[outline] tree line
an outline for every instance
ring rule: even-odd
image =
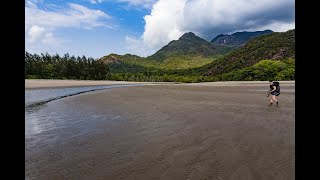
[[[109,71],[108,66],[100,62],[95,60],[92,58],[88,58],[84,56],[80,57],[71,56],[67,53],[62,56],[58,54],[54,55],[51,55],[47,53],[38,55],[39,54],[32,54],[25,51],[25,79],[68,79],[91,80],[101,80],[105,79],[107,74]]]
[[[153,67],[149,67],[125,64],[105,64],[92,58],[70,56],[67,52],[64,56],[44,54],[42,53],[39,55],[26,52],[25,55],[25,79],[68,79],[91,80],[106,80],[127,81],[150,82],[182,82],[187,83],[221,81],[240,81],[263,80],[295,80],[295,59],[289,58],[281,60],[263,60],[252,66],[231,71],[231,72],[219,74],[214,76],[210,76],[203,74],[205,67],[206,66],[186,69],[157,69]]]

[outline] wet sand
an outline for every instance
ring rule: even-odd
[[[111,85],[132,84],[156,85],[169,84],[178,84],[186,86],[259,86],[264,85],[264,86],[269,82],[263,81],[237,81],[219,82],[215,82],[193,83],[186,83],[164,82],[142,82],[120,81],[111,81],[103,80],[99,81],[95,80],[60,80],[38,79],[25,79],[25,89],[32,89],[53,88],[78,87],[81,86],[92,86]],[[294,85],[295,81],[281,81],[281,86],[290,86]]]
[[[294,83],[289,83],[281,88],[282,92],[278,98],[280,102],[280,107],[267,107],[269,102],[266,97],[266,91],[268,83],[256,85],[216,86],[204,85],[196,86],[189,84],[129,87],[105,90],[74,96],[51,102],[33,114],[27,115],[26,124],[32,122],[33,130],[26,135],[26,149],[25,170],[26,178],[35,179],[184,179],[245,180],[252,179],[267,180],[271,179],[288,180],[294,179],[295,147],[295,128]]]
[[[112,81],[100,80],[102,81],[94,80],[58,80],[38,79],[25,79],[25,89],[34,89],[53,88],[62,88],[71,87],[90,86],[94,86],[109,85],[113,85],[132,84],[171,84],[173,83],[157,82],[140,82],[120,81]]]

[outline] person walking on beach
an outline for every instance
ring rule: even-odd
[[[271,94],[270,98],[271,104],[270,102],[269,106],[272,106],[274,101],[275,101],[277,106],[279,106],[279,103],[277,99],[276,100],[276,96],[279,96],[280,94],[280,86],[279,82],[273,81],[269,81],[270,83],[270,88],[268,96]]]

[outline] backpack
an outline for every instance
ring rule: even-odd
[[[273,83],[275,87],[276,85],[276,92],[279,93],[280,93],[280,87],[279,82],[274,82],[275,83]]]

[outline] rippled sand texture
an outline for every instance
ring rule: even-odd
[[[26,178],[36,179],[183,179],[248,180],[252,179],[267,180],[273,179],[280,180],[294,180],[295,147],[294,136],[295,119],[294,94],[294,86],[283,87],[280,97],[280,107],[267,107],[269,102],[263,89],[268,89],[268,83],[264,87],[222,87],[167,85],[119,88],[100,91],[66,98],[51,102],[30,114],[26,114],[25,167]]]

